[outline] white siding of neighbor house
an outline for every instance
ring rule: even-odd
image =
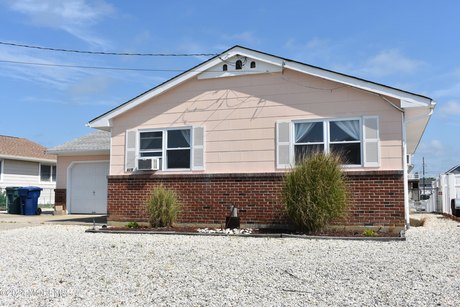
[[[16,160],[4,159],[2,162],[2,174],[0,182],[0,189],[3,191],[6,187],[21,186],[37,186],[43,189],[40,196],[39,201],[40,204],[54,204],[54,190],[56,186],[55,182],[40,182],[40,162],[35,162]],[[42,163],[48,165],[53,165],[53,163]]]
[[[187,126],[203,126],[205,133],[205,173],[251,172],[269,172],[280,171],[275,164],[275,127],[277,121],[282,120],[349,118],[365,116],[378,116],[380,132],[380,166],[373,168],[356,167],[349,170],[402,170],[402,128],[401,113],[377,95],[336,83],[285,69],[284,73],[273,73],[211,79],[190,80],[118,116],[113,119],[110,175],[125,174],[125,130],[136,129],[165,128]],[[399,101],[386,97],[398,106]]]

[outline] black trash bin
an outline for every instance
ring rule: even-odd
[[[19,187],[6,187],[7,205],[7,213],[10,214],[22,214],[22,211],[21,200],[19,196],[18,191]]]
[[[33,186],[27,186],[29,187],[24,187],[18,188],[18,192],[20,199],[21,197],[22,210],[22,214],[27,215],[39,215],[41,214],[41,210],[38,206],[38,199],[42,190],[42,188]]]

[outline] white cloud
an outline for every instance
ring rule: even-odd
[[[82,69],[74,68],[62,68],[24,64],[20,64],[21,62],[26,63],[40,63],[53,65],[58,64],[67,64],[72,65],[72,63],[66,63],[60,60],[56,57],[38,57],[26,54],[28,52],[19,51],[15,50],[15,52],[9,51],[10,49],[4,47],[0,49],[0,60],[5,61],[19,62],[17,63],[2,63],[2,70],[0,70],[0,74],[5,77],[18,79],[26,81],[33,81],[44,84],[47,84],[60,89],[66,88],[67,84],[71,83],[80,78],[86,74]]]
[[[420,67],[425,64],[421,61],[416,60],[408,57],[404,55],[397,49],[391,49],[387,50],[384,50],[372,57],[368,59],[361,70],[362,73],[375,76],[383,76],[397,74],[408,74],[416,72]]]
[[[460,116],[460,103],[459,101],[451,100],[446,103],[441,105],[439,109],[439,114],[443,115],[444,116]]]
[[[93,33],[90,28],[104,18],[110,15],[114,12],[114,8],[109,4],[101,0],[89,3],[85,0],[12,0],[5,3],[10,9],[28,16],[30,21],[34,24],[40,26],[60,29],[90,44],[100,46],[105,46],[107,42]]]

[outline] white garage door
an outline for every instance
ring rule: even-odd
[[[69,213],[80,213],[89,214],[93,213],[102,214],[107,214],[107,176],[109,172],[109,162],[98,162],[96,163],[77,163],[73,165],[70,171],[70,203],[68,207]]]

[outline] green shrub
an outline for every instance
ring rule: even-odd
[[[152,191],[149,201],[147,203],[147,212],[149,220],[151,227],[161,227],[172,226],[176,219],[179,209],[179,205],[176,194],[173,191],[165,189],[162,185]]]
[[[376,231],[372,229],[365,229],[362,234],[364,235],[362,236],[369,237],[374,237],[378,235]]]
[[[339,156],[331,154],[316,153],[305,159],[285,176],[282,189],[282,198],[287,210],[289,216],[297,227],[302,231],[315,232],[321,230],[333,220],[344,216],[347,206],[348,195],[344,177],[341,167],[341,160]]]
[[[134,229],[140,228],[140,225],[136,222],[128,222],[126,226],[128,228],[136,228]]]
[[[0,191],[0,208],[6,208],[7,201],[7,197],[5,192]]]

